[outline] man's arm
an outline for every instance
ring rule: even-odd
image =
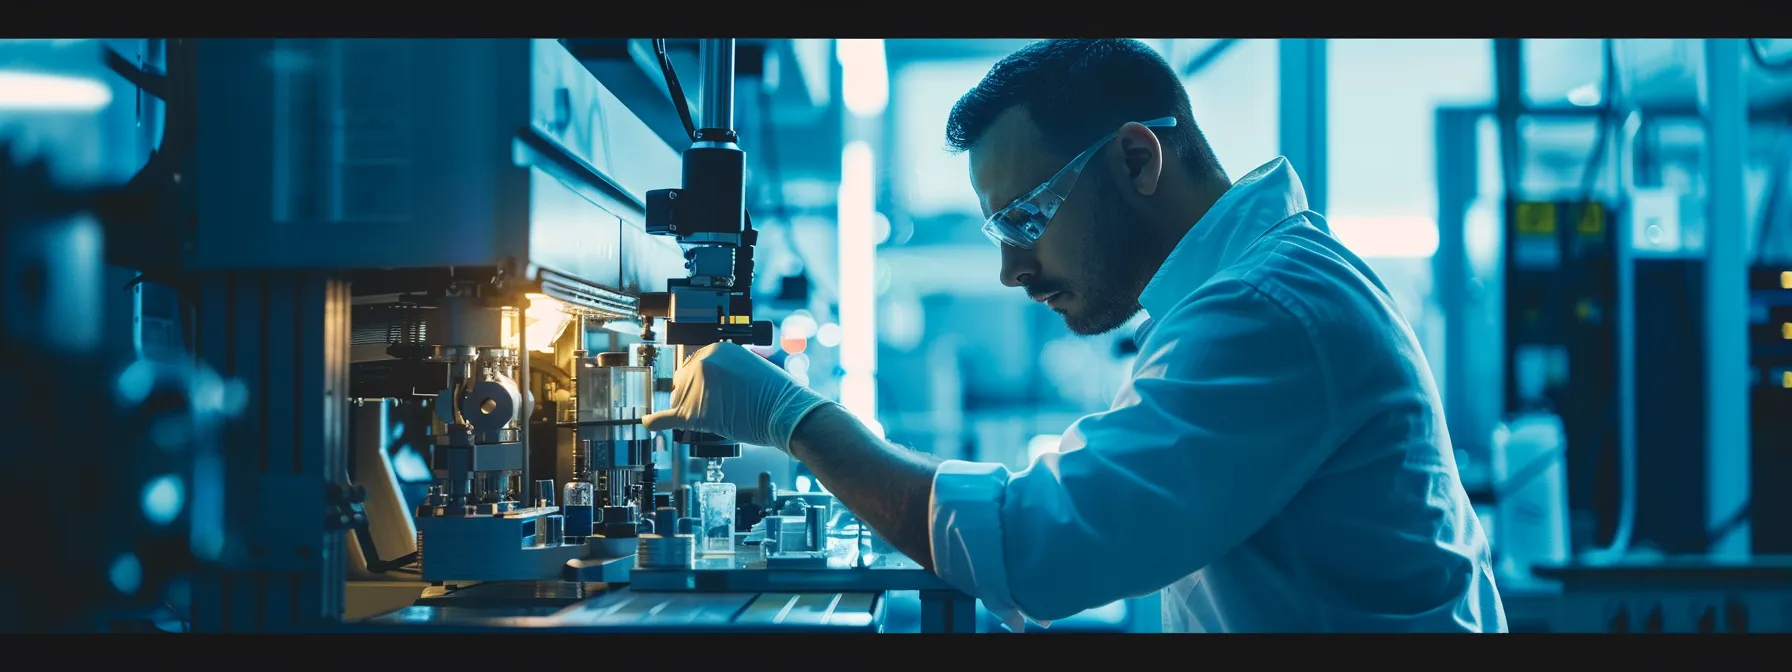
[[[713,432],[747,443],[780,446],[809,465],[823,484],[903,553],[926,565],[953,587],[978,597],[998,613],[1017,609],[1036,619],[1052,620],[1119,599],[1153,592],[1203,567],[1244,541],[1284,508],[1326,461],[1342,436],[1340,403],[1376,403],[1374,399],[1342,398],[1326,353],[1335,351],[1352,358],[1390,356],[1367,341],[1381,336],[1334,325],[1321,337],[1280,299],[1239,280],[1207,287],[1190,303],[1161,316],[1113,410],[1080,419],[1064,436],[1060,454],[1046,454],[1018,474],[998,465],[934,459],[893,446],[879,439],[843,410],[803,387],[762,358],[732,344],[714,344],[691,355],[678,372],[672,407],[643,419],[649,430],[684,428]]]
[[[829,403],[810,412],[797,426],[790,443],[790,453],[809,467],[827,490],[899,551],[924,567],[932,568],[929,505],[936,471],[941,460],[932,456],[898,447],[880,439],[843,408]]]
[[[746,443],[779,447],[809,466],[823,485],[896,548],[924,566],[932,567],[929,537],[929,500],[938,460],[891,445],[873,434],[842,408],[807,389],[773,364],[733,343],[719,343],[699,349],[678,367],[670,406],[643,418],[643,425],[650,431],[682,428],[719,434]]]
[[[1337,388],[1319,340],[1281,301],[1243,282],[1233,280],[1203,289],[1200,296],[1160,318],[1113,410],[1079,419],[1064,435],[1059,452],[1046,454],[1015,474],[999,466],[946,461],[938,468],[932,510],[935,571],[949,583],[992,604],[1008,605],[1037,620],[1055,620],[1120,599],[1148,594],[1205,567],[1253,535],[1291,501],[1330,456],[1340,437]]]

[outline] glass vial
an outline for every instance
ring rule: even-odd
[[[562,514],[564,518],[563,533],[569,543],[577,543],[594,534],[596,489],[589,476],[590,440],[582,440],[575,445],[573,478],[564,486],[561,500]]]
[[[580,540],[593,534],[595,490],[594,484],[580,480],[569,482],[564,486],[562,496],[562,514],[564,518],[564,534],[566,538]]]
[[[700,526],[702,533],[700,552],[713,555],[734,553],[734,525],[737,488],[736,484],[722,482],[721,459],[711,459],[708,463],[705,480],[695,488],[698,501]]]
[[[862,559],[868,562],[870,558],[864,558],[866,551],[863,525],[852,513],[842,507],[836,510],[826,526],[826,550],[830,567],[856,567]]]

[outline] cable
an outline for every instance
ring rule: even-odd
[[[1494,495],[1497,499],[1506,499],[1540,476],[1547,472],[1553,461],[1565,459],[1566,451],[1563,447],[1547,451],[1531,460],[1503,480],[1493,483],[1492,488]]]
[[[1611,561],[1621,558],[1629,551],[1635,531],[1638,481],[1637,470],[1638,458],[1634,440],[1623,440],[1627,428],[1619,427],[1618,455],[1619,467],[1619,509],[1617,526],[1609,546],[1582,555],[1590,562]],[[1603,165],[1612,130],[1620,116],[1617,112],[1625,107],[1620,81],[1616,40],[1606,39],[1601,42],[1605,73],[1605,104],[1602,108],[1596,146],[1582,177],[1582,208],[1591,206],[1599,170]],[[1615,423],[1602,423],[1602,426],[1625,422],[1624,414],[1620,411],[1615,419],[1610,411],[1604,414]],[[1635,311],[1635,304],[1620,306],[1620,310]],[[1620,237],[1616,244],[1629,244]],[[1603,436],[1595,445],[1603,446]],[[1615,397],[1610,405],[1617,406]]]
[[[171,602],[164,600],[162,603],[162,607],[168,610],[169,614],[175,618],[180,623],[181,629],[181,633],[186,634],[191,633],[191,623],[188,617],[175,607]]]
[[[666,39],[656,37],[653,41],[653,47],[674,107],[693,142],[697,140],[697,128],[691,112],[689,102],[677,77],[675,68],[669,56]],[[750,291],[752,284],[752,247],[757,236],[751,220],[750,212],[743,207],[743,219],[742,254],[737,259],[737,268],[744,263],[746,271],[745,284],[745,291]]]
[[[667,41],[662,38],[656,38],[652,42],[655,53],[673,105],[692,141],[696,139],[696,128],[687,98],[679,82],[667,48]]]
[[[1616,112],[1623,108],[1618,65],[1617,46],[1614,40],[1606,39],[1603,43],[1603,57],[1606,75],[1603,88],[1603,108],[1599,117],[1594,145],[1582,172],[1579,190],[1583,211],[1593,203],[1600,170],[1604,166],[1613,127],[1621,116]],[[1636,458],[1634,446],[1627,448],[1621,437],[1618,445],[1620,491],[1619,520],[1610,545],[1606,548],[1588,552],[1585,556],[1602,559],[1619,557],[1628,551],[1634,531],[1636,512]],[[1539,456],[1515,470],[1505,483],[1495,484],[1496,492],[1514,490],[1546,471],[1550,462],[1562,456],[1553,451]],[[1508,193],[1515,193],[1522,186],[1515,183],[1521,155],[1511,143],[1502,143],[1501,170]],[[1605,427],[1623,421],[1615,416],[1617,401],[1614,397],[1599,415],[1607,421],[1598,426]],[[1602,432],[1588,444],[1600,448],[1604,446],[1606,438]],[[1622,310],[1634,310],[1629,305]]]
[[[1583,205],[1591,203],[1597,185],[1600,169],[1604,167],[1612,130],[1619,115],[1619,76],[1617,64],[1615,40],[1605,38],[1603,42],[1602,59],[1606,74],[1602,94],[1604,104],[1601,109],[1593,150],[1583,169],[1579,191]]]
[[[146,94],[163,101],[162,121],[148,159],[121,189],[110,195],[102,208],[102,218],[137,223],[141,211],[156,211],[163,190],[188,162],[193,151],[196,120],[194,111],[197,54],[193,40],[152,38],[146,44],[152,55],[160,49],[162,68],[148,63],[139,65],[102,43],[100,56],[104,66]],[[190,284],[158,273],[141,272],[132,284],[149,281],[168,286],[176,291],[178,310],[187,324],[181,335],[187,347],[193,348],[197,337],[197,289]]]
[[[1760,211],[1760,223],[1756,233],[1755,264],[1792,261],[1792,251],[1781,251],[1776,255],[1774,245],[1788,227],[1782,225],[1791,218],[1787,217],[1788,199],[1787,187],[1792,178],[1792,135],[1783,135],[1769,169],[1766,191],[1763,197],[1764,203]]]
[[[1773,74],[1792,74],[1792,58],[1777,62],[1769,60],[1763,38],[1749,38],[1749,53],[1758,67],[1763,70]]]
[[[139,67],[110,47],[102,45],[102,60],[106,67],[146,94],[165,101],[169,96],[169,87],[166,75],[153,66],[147,65]]]
[[[1709,529],[1706,533],[1705,543],[1708,547],[1716,544],[1748,523],[1752,517],[1752,497],[1744,501],[1740,507],[1726,519]]]
[[[1522,76],[1521,43],[1517,38],[1499,38],[1495,40],[1496,58],[1495,66],[1499,89],[1496,109],[1500,126],[1499,165],[1501,180],[1508,205],[1515,204],[1522,189],[1520,182],[1520,146],[1522,138],[1517,129],[1517,117],[1521,115],[1524,104],[1522,86],[1511,96],[1505,96],[1505,89],[1509,79],[1517,79]],[[1520,98],[1515,101],[1505,100],[1512,97]],[[1508,60],[1515,61],[1509,65]]]
[[[1196,76],[1213,64],[1230,49],[1242,41],[1238,38],[1216,39],[1208,46],[1200,52],[1192,56],[1181,69],[1180,77],[1185,80]]]

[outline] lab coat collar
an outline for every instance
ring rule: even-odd
[[[1142,292],[1139,301],[1153,322],[1162,317],[1219,271],[1232,263],[1254,242],[1276,224],[1308,209],[1301,181],[1285,157],[1277,157],[1240,179],[1205,213],[1176,246]]]

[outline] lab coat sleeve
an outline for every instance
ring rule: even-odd
[[[1313,326],[1289,311],[1282,300],[1236,279],[1205,288],[1162,319],[1142,350],[1132,383],[1120,393],[1113,410],[1082,418],[1062,437],[1060,452],[1042,456],[1023,472],[1011,473],[998,465],[947,462],[935,478],[932,525],[934,567],[949,584],[984,600],[997,614],[1009,606],[1041,622],[1055,620],[1120,599],[1148,594],[1203,568],[1251,536],[1287,504],[1330,455],[1340,437],[1333,424],[1339,415],[1332,376]]]
[[[1001,536],[1000,506],[1010,473],[1003,465],[949,460],[940,465],[935,475],[930,506],[930,531],[932,563],[935,573],[951,586],[977,598],[1011,630],[1019,632],[1024,626],[1023,616],[1014,609],[1008,587]]]

